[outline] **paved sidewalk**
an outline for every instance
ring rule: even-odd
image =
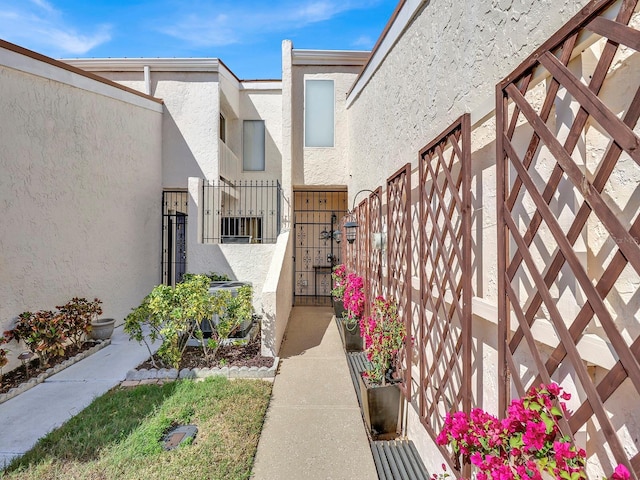
[[[314,479],[331,480],[377,479],[377,474],[336,324],[332,320],[332,309],[324,307],[295,307],[292,311],[281,353],[280,370],[275,379],[271,401],[258,447],[252,478],[256,480]]]
[[[0,405],[0,471],[14,457],[22,455],[32,448],[38,439],[59,426],[90,404],[93,399],[101,395],[124,380],[127,372],[145,360],[149,355],[145,346],[129,340],[120,326],[114,330],[111,344],[85,359],[50,377],[44,382]]]

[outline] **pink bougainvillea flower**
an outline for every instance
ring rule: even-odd
[[[626,480],[630,479],[630,473],[624,465],[620,464],[615,468],[612,478],[611,476],[612,480]]]

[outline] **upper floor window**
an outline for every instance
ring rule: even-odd
[[[265,171],[265,125],[263,120],[243,120],[243,171]]]
[[[304,119],[305,129],[305,147],[334,147],[334,123],[335,107],[334,84],[334,80],[306,80],[305,85],[305,115]]]
[[[219,137],[222,142],[226,143],[226,120],[222,113],[220,113],[219,117]]]

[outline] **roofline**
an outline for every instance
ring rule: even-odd
[[[76,58],[62,59],[62,61],[81,68],[88,71],[122,71],[120,72],[142,71],[145,65],[156,71],[165,71],[170,72],[174,71],[211,72],[218,72],[220,64],[227,66],[216,58],[142,58]],[[233,73],[227,68],[231,74]]]
[[[363,89],[394,46],[397,41],[404,32],[407,26],[414,18],[417,12],[429,0],[400,0],[376,43],[367,62],[347,93],[347,107],[351,104]]]
[[[162,100],[122,85],[69,64],[52,58],[9,42],[0,39],[0,48],[19,54],[50,65],[73,73],[101,83],[135,95],[157,103],[162,104]]]
[[[364,66],[370,56],[370,51],[348,50],[314,50],[292,49],[292,65],[299,65],[350,66]]]

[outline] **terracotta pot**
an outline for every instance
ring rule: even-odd
[[[111,318],[100,318],[96,320],[91,322],[91,328],[90,337],[95,340],[106,340],[110,338],[112,334],[114,329],[115,319]]]
[[[401,394],[400,390],[397,384],[389,384],[382,386],[367,386],[360,375],[359,380],[363,413],[366,424],[374,440],[385,440],[397,438],[401,429],[400,422],[402,409]]]

